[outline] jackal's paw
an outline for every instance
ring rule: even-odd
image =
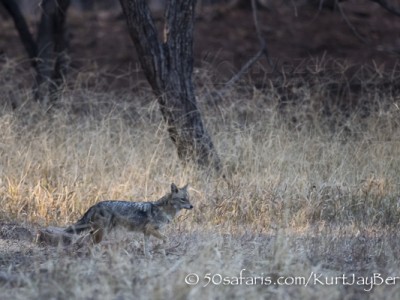
[[[164,244],[159,244],[155,246],[154,247],[152,252],[157,255],[160,254],[163,256],[166,256],[166,253]]]

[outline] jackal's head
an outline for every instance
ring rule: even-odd
[[[189,199],[189,194],[187,190],[188,186],[188,184],[183,187],[184,188],[178,188],[173,182],[171,185],[171,203],[177,210],[184,209],[192,209],[193,207],[190,202]]]

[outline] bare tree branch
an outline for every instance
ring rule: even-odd
[[[343,9],[341,5],[337,2],[336,4],[340,12],[343,19],[352,32],[361,42],[365,44],[369,44],[369,41],[362,36],[353,25],[348,18]]]
[[[239,81],[242,76],[261,58],[264,54],[264,49],[260,49],[259,52],[244,64],[239,72],[238,72],[226,83],[224,88],[223,91],[225,91],[232,87],[235,83]]]
[[[391,13],[395,15],[400,17],[400,10],[388,4],[386,0],[372,0],[370,1],[375,2]]]
[[[239,81],[242,76],[264,55],[265,55],[270,66],[274,66],[269,56],[267,45],[266,41],[262,34],[259,24],[256,0],[251,0],[252,7],[252,11],[253,19],[257,35],[260,45],[260,50],[250,60],[245,63],[239,72],[232,77],[225,85],[225,86],[219,93],[223,93],[227,90],[231,88],[235,83]]]

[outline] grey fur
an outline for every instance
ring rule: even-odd
[[[124,227],[131,231],[139,231],[144,233],[144,251],[146,256],[150,256],[147,247],[149,236],[152,235],[160,239],[165,243],[167,239],[165,235],[161,234],[159,231],[163,226],[171,222],[177,213],[182,209],[192,209],[193,207],[190,203],[187,189],[188,185],[182,188],[178,188],[173,182],[171,185],[171,192],[167,194],[159,200],[152,202],[134,202],[113,200],[103,201],[91,206],[78,222],[64,230],[69,233],[80,233],[90,229],[94,243],[100,243],[105,232],[108,232],[114,228],[120,226]]]

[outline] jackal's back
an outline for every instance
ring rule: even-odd
[[[175,184],[171,184],[171,192],[167,194],[159,200],[152,202],[135,202],[116,200],[109,200],[100,202],[90,207],[78,222],[64,230],[70,233],[79,233],[86,230],[91,229],[95,231],[100,228],[109,230],[117,226],[122,226],[135,231],[148,231],[152,228],[156,230],[171,222],[177,213],[182,209],[192,209],[193,207],[189,200],[189,195],[187,189],[187,185],[181,189],[177,188]]]

